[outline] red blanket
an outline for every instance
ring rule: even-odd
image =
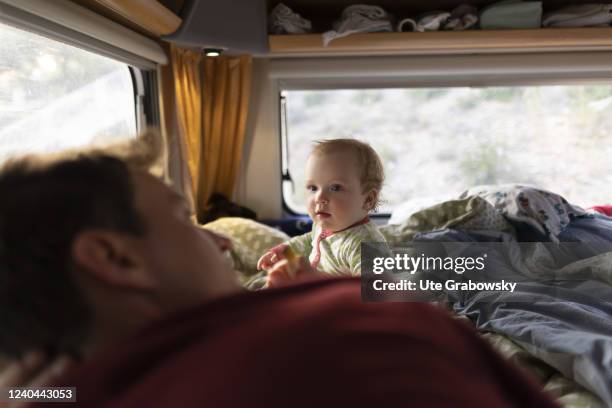
[[[277,289],[241,294],[215,301],[155,324],[112,349],[102,353],[66,375],[59,383],[76,387],[78,405],[93,407],[212,407],[216,408],[265,407],[467,407],[482,406],[547,407],[555,405],[518,371],[506,362],[468,326],[449,317],[447,313],[431,305],[418,303],[362,303],[360,296],[360,281],[351,279],[329,279]]]

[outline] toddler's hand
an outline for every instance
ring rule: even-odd
[[[257,267],[258,270],[267,270],[269,269],[276,263],[281,259],[278,254],[277,254],[273,251],[268,251],[258,260]]]
[[[268,273],[265,287],[268,288],[282,286],[290,282],[303,277],[321,275],[316,269],[311,266],[307,259],[303,257],[299,257],[293,261],[289,261],[288,259],[284,259],[276,263]]]
[[[278,262],[273,267],[268,273],[265,287],[269,288],[281,286],[293,280],[296,275],[296,267],[292,265],[289,261],[285,259]]]

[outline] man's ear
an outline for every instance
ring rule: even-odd
[[[105,283],[110,285],[136,289],[147,289],[153,287],[153,282],[142,256],[136,249],[131,239],[119,233],[105,230],[88,230],[77,234],[72,244],[71,251],[73,262],[78,268]]]
[[[366,195],[362,208],[367,211],[373,211],[376,206],[376,204],[378,199],[379,191],[375,189],[371,189]]]

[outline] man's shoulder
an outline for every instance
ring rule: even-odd
[[[323,279],[310,280],[293,284],[283,287],[260,292],[255,295],[265,300],[266,307],[275,307],[284,308],[289,304],[294,312],[288,317],[297,318],[301,313],[308,314],[319,311],[321,312],[336,308],[346,309],[349,306],[358,308],[362,306],[361,297],[361,285],[360,280],[347,278],[327,278]]]
[[[324,326],[328,325],[333,326],[332,332],[352,330],[356,327],[365,327],[372,323],[378,328],[381,323],[380,317],[384,315],[384,320],[389,327],[393,329],[412,325],[408,322],[427,320],[441,321],[448,318],[448,314],[438,308],[426,303],[368,302],[363,301],[361,295],[361,282],[359,278],[329,278],[297,284],[259,294],[268,299],[261,306],[276,315],[276,323],[280,326],[285,324],[296,325],[302,320],[311,324]],[[360,321],[366,326],[353,326],[338,322]]]
[[[125,406],[188,406],[243,407],[264,405],[269,407],[356,406],[438,406],[473,406],[475,401],[488,406],[500,406],[505,396],[514,397],[503,389],[506,383],[492,384],[492,375],[508,378],[511,385],[520,382],[481,340],[429,304],[413,303],[367,303],[361,301],[359,279],[331,278],[253,293],[236,294],[185,312],[152,327],[86,364],[64,378],[60,385],[77,386],[81,404],[88,406],[120,405]],[[432,377],[444,385],[432,384]]]
[[[360,278],[338,277],[328,277],[299,282],[282,287],[254,292],[246,292],[227,297],[188,311],[169,320],[166,325],[158,325],[158,329],[168,329],[171,325],[174,332],[176,327],[206,327],[209,332],[224,336],[226,330],[235,331],[227,322],[234,322],[243,336],[254,337],[268,337],[272,331],[276,337],[282,331],[285,337],[299,336],[300,330],[319,328],[321,333],[353,332],[358,328],[366,329],[405,330],[419,324],[434,325],[439,324],[443,326],[448,318],[448,313],[427,303],[409,302],[404,303],[392,302],[366,302],[361,299],[362,284]],[[350,322],[358,323],[353,326]]]

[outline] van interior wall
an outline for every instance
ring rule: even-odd
[[[247,120],[243,159],[236,195],[236,200],[257,212],[259,218],[282,218],[282,206],[280,173],[281,165],[281,146],[279,121],[278,96],[279,91],[277,83],[270,77],[270,60],[263,58],[254,58],[252,68],[252,86],[249,116]]]

